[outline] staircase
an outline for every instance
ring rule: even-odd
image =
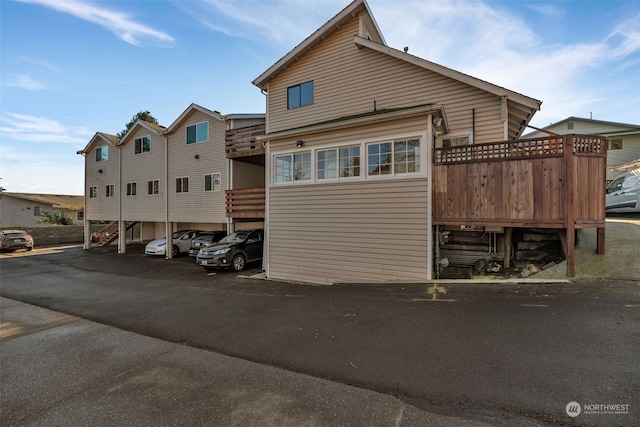
[[[97,232],[92,234],[91,239],[94,245],[98,247],[102,247],[111,243],[117,239],[119,234],[118,225],[118,221],[114,221],[109,224]],[[127,222],[126,225],[125,231],[129,230],[139,223],[139,221],[134,221],[132,222]]]

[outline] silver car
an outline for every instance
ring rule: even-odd
[[[173,243],[172,252],[172,256],[175,257],[182,253],[188,252],[192,240],[204,232],[201,230],[181,230],[173,233],[172,236]],[[166,256],[167,239],[155,239],[148,243],[145,248],[145,254],[149,255]]]
[[[606,190],[606,213],[621,213],[640,212],[640,169],[636,169],[620,176],[613,180]]]

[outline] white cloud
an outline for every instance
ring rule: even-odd
[[[14,87],[27,90],[34,91],[44,90],[47,89],[46,85],[39,81],[34,79],[28,75],[24,74],[14,75],[9,77],[5,85],[9,87]]]
[[[153,40],[171,44],[175,40],[170,35],[152,28],[136,21],[128,14],[92,5],[82,0],[18,0],[22,2],[39,5],[62,12],[70,14],[79,18],[99,25],[111,31],[126,42],[136,46],[142,44],[142,40]]]
[[[60,68],[54,64],[47,61],[36,58],[26,56],[22,56],[20,59],[25,62],[47,70],[53,72],[60,72]]]
[[[50,143],[65,143],[86,144],[93,133],[86,128],[65,126],[55,120],[27,115],[4,112],[0,118],[0,133],[5,141],[15,140],[20,141]]]

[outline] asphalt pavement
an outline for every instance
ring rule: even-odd
[[[579,282],[540,279],[523,283],[431,283],[318,287],[277,283],[247,278],[260,270],[256,265],[242,277],[229,273],[207,274],[183,257],[171,261],[146,257],[133,248],[122,256],[110,249],[83,251],[77,247],[39,248],[32,253],[3,255],[0,265],[0,372],[1,386],[0,425],[101,425],[383,426],[444,425],[636,425],[640,415],[640,292],[636,272],[640,223],[617,222],[607,230],[607,250],[617,249],[604,265],[609,281]],[[628,405],[625,413],[568,415],[564,408],[572,399],[582,403]],[[582,272],[584,258],[578,255],[578,272]],[[606,263],[627,266],[610,270]]]

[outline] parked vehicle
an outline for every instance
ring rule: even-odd
[[[177,256],[181,253],[188,252],[192,240],[200,235],[204,231],[200,230],[181,230],[173,233],[172,236],[173,243],[172,252],[173,257]],[[148,243],[145,248],[145,254],[150,255],[159,255],[166,256],[166,251],[167,239],[157,239]]]
[[[0,233],[0,251],[14,251],[18,249],[24,249],[30,252],[33,248],[34,244],[33,237],[26,232],[22,230],[2,230]]]
[[[640,169],[636,169],[620,176],[613,180],[606,190],[606,213],[619,213],[640,212]]]
[[[214,245],[201,249],[198,253],[196,260],[196,264],[203,267],[208,270],[219,268],[230,268],[235,271],[242,271],[249,262],[261,260],[263,256],[263,229],[238,230],[222,239]]]
[[[192,240],[188,253],[189,257],[197,257],[199,250],[205,247],[208,247],[218,242],[218,241],[226,236],[226,231],[212,231],[210,232],[205,232],[200,235]]]

